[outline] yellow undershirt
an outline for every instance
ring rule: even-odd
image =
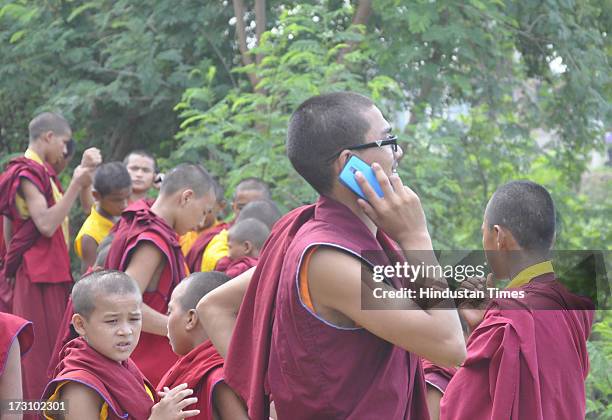
[[[70,381],[64,381],[58,384],[53,394],[49,397],[48,402],[52,402],[58,400],[60,396],[60,389]],[[99,420],[108,420],[108,404],[104,401],[99,414]],[[145,385],[144,387],[146,392],[154,402],[153,392]],[[44,414],[45,419],[50,420],[54,420],[54,418],[49,416],[45,411]]]
[[[506,288],[516,288],[526,284],[530,282],[534,278],[542,275],[548,273],[554,273],[553,267],[551,261],[545,261],[540,263],[530,266],[526,268],[517,274],[508,285]]]
[[[78,233],[75,240],[75,250],[78,256],[82,259],[82,246],[81,241],[83,236],[87,235],[93,238],[98,244],[107,236],[114,225],[112,221],[103,216],[96,210],[95,206],[92,206],[90,215],[86,219]]]
[[[197,238],[198,238],[199,234],[197,231],[190,231],[185,234],[181,236],[180,235],[179,242],[183,255],[186,256],[190,250],[194,243]]]
[[[201,272],[213,271],[218,261],[222,258],[228,255],[229,248],[228,245],[228,230],[224,228],[221,232],[213,237],[206,248],[203,254],[201,268]]]
[[[17,194],[16,201],[16,207],[22,219],[28,219],[30,215],[24,198]],[[43,161],[38,154],[28,147],[24,155],[27,158],[43,166],[48,173],[48,171]],[[67,215],[61,225],[62,230],[67,246],[69,246],[69,219]],[[63,195],[60,191],[55,182],[51,181],[52,192],[54,200],[56,204],[62,199]]]

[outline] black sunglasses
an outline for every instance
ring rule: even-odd
[[[385,139],[378,140],[373,142],[363,144],[344,148],[350,150],[361,150],[369,148],[378,147],[382,147],[386,145],[391,145],[394,153],[397,153],[398,149],[397,136],[395,135],[391,135]]]

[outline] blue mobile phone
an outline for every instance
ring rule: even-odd
[[[370,165],[365,162],[353,154],[343,168],[339,176],[340,182],[361,198],[367,201],[367,199],[360,186],[355,178],[355,173],[358,171],[362,173],[366,180],[379,197],[383,198],[383,193],[379,183]]]

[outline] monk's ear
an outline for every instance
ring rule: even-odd
[[[194,191],[190,189],[186,189],[181,192],[180,201],[180,205],[183,206],[190,202],[194,197]]]
[[[77,333],[81,336],[85,336],[86,334],[85,326],[86,320],[79,314],[74,314],[72,318],[72,324]]]
[[[192,331],[198,324],[199,322],[199,318],[196,310],[194,309],[190,309],[187,314],[187,323],[184,328],[188,331]]]
[[[95,200],[96,201],[100,201],[102,197],[100,193],[95,190],[92,190],[92,194]]]
[[[250,256],[254,251],[254,247],[252,243],[252,242],[247,240],[243,242],[243,246],[245,251],[245,255]]]
[[[346,150],[342,150],[338,157],[334,162],[333,165],[334,169],[334,173],[339,174],[340,174],[346,163],[350,158],[352,154],[350,151],[345,149]]]

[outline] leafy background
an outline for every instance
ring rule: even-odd
[[[400,169],[403,180],[421,195],[435,246],[444,249],[479,248],[483,207],[497,186],[512,179],[529,178],[546,186],[552,193],[558,209],[557,249],[610,249],[611,168],[591,161],[593,153],[605,153],[604,133],[610,130],[610,30],[612,26],[612,3],[608,0],[468,0],[463,2],[411,0],[347,1],[320,0],[307,2],[240,0],[209,2],[159,0],[153,3],[136,0],[0,0],[0,166],[27,146],[27,122],[40,110],[61,111],[73,124],[79,152],[92,145],[101,148],[106,160],[121,160],[130,149],[145,148],[156,154],[164,170],[181,161],[200,161],[216,175],[231,194],[236,183],[245,176],[260,176],[273,185],[275,198],[285,211],[313,199],[316,193],[291,169],[284,150],[285,129],[291,112],[301,101],[317,93],[348,89],[370,95],[394,124],[405,153]],[[588,418],[612,419],[611,343],[612,314],[600,310],[589,346],[592,366],[588,382]],[[74,232],[84,217],[76,208],[72,216]]]

